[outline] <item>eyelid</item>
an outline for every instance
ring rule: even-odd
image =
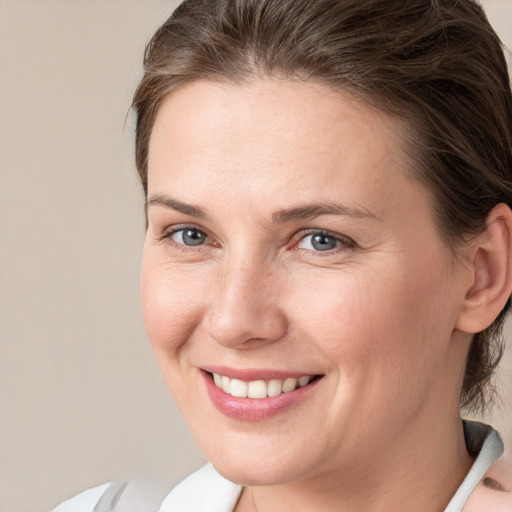
[[[303,250],[320,254],[327,255],[332,254],[340,250],[355,248],[357,245],[355,241],[349,237],[345,235],[327,230],[323,229],[308,229],[300,232],[295,235],[292,249]],[[314,251],[306,249],[298,249],[297,245],[307,237],[312,235],[323,235],[334,239],[340,242],[340,246],[330,250],[324,251]]]
[[[206,244],[210,239],[210,238],[206,233],[201,230],[193,228],[194,229],[188,228],[181,228],[170,232],[168,236],[171,240],[179,245],[183,245],[187,247],[198,247]],[[200,243],[196,244],[191,244],[183,243],[178,240],[181,238],[183,242],[186,235],[188,235],[191,233],[196,233],[200,238]]]
[[[182,224],[174,224],[165,228],[165,229],[161,230],[161,233],[157,235],[158,240],[162,240],[170,237],[177,232],[182,231],[187,229],[200,231],[200,232],[205,234],[207,237],[211,238],[207,230],[197,225],[189,223],[184,223]]]
[[[320,255],[328,256],[340,251],[356,248],[357,244],[353,239],[340,233],[318,228],[312,228],[301,230],[292,236],[292,245],[291,249],[308,251]],[[170,226],[163,230],[161,234],[157,235],[156,239],[160,242],[166,241],[183,250],[190,251],[199,250],[206,245],[220,247],[221,245],[207,230],[193,223],[184,223]],[[333,238],[341,244],[339,246],[327,251],[315,251],[307,249],[300,249],[296,246],[308,236],[321,235]],[[206,235],[206,243],[195,246],[190,246],[173,241],[172,236],[178,232],[188,229],[196,230]]]
[[[192,223],[184,223],[182,224],[177,224],[170,226],[163,230],[161,234],[158,234],[156,238],[158,242],[164,242],[177,248],[183,251],[197,251],[207,246],[219,247],[220,245],[209,232],[209,231],[199,226]],[[188,230],[195,230],[204,234],[206,238],[204,244],[200,244],[196,246],[183,244],[177,242],[172,239],[173,235],[181,231]]]

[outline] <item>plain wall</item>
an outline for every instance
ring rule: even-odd
[[[0,512],[45,512],[70,495],[93,485],[150,468],[165,472],[171,485],[204,462],[174,407],[152,357],[142,325],[139,303],[138,269],[144,228],[142,195],[133,162],[133,125],[127,113],[140,72],[144,44],[177,3],[161,0],[66,0],[0,0],[0,372]],[[501,375],[506,406],[491,419],[504,431],[510,451],[512,447],[510,396],[512,388],[512,354],[509,349]],[[505,41],[512,46],[512,0],[487,0],[485,4],[493,22]]]

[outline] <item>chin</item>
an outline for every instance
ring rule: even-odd
[[[249,439],[245,436],[235,440],[231,439],[214,446],[207,440],[199,445],[206,457],[221,475],[232,482],[244,486],[252,486],[275,485],[300,480],[307,477],[310,472],[307,468],[318,467],[318,461],[311,460],[311,450],[309,459],[303,443],[298,446],[291,440],[280,439],[278,446],[267,438],[265,433],[252,435],[257,439]]]
[[[255,464],[250,461],[238,462],[231,463],[224,460],[220,461],[212,459],[210,461],[218,472],[225,478],[234,483],[246,487],[270,485],[282,484],[297,479],[297,476],[288,469],[270,464]]]

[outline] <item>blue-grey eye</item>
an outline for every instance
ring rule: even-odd
[[[328,251],[336,248],[340,246],[341,244],[339,239],[333,236],[327,234],[317,233],[311,233],[313,234],[306,235],[299,243],[297,247],[301,249],[313,250],[314,251]]]
[[[191,228],[184,228],[174,232],[171,237],[174,242],[185,245],[190,246],[196,246],[201,245],[205,243],[207,239],[207,235],[199,229]]]

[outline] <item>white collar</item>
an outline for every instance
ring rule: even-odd
[[[178,484],[167,496],[162,503],[160,512],[232,512],[244,488],[227,480],[219,474],[211,464],[207,464]],[[482,423],[464,420],[463,422],[466,445],[469,453],[477,457],[469,472],[446,508],[444,512],[460,512],[489,467],[502,455],[504,448],[499,434],[491,427]]]
[[[448,505],[444,512],[460,512],[489,467],[503,454],[504,448],[503,443],[498,433],[491,427],[485,424],[479,422],[464,420],[464,431],[467,449],[471,455],[477,455],[475,460],[470,470]]]

